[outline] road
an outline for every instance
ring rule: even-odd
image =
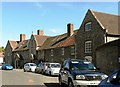
[[[47,76],[40,74],[29,72],[23,72],[23,70],[12,70],[8,71],[4,70],[0,70],[0,74],[1,72],[2,74],[0,77],[2,76],[2,87],[58,87],[58,77],[52,76]]]

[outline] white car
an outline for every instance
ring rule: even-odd
[[[28,71],[35,72],[35,70],[37,66],[35,63],[26,63],[24,66],[24,72]]]
[[[50,63],[49,62],[48,67],[46,71],[46,74],[51,75],[59,75],[59,73],[61,66],[59,63]]]
[[[2,63],[0,63],[0,71],[2,68]]]

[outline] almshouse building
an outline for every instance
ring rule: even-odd
[[[118,39],[119,39],[119,35],[120,33],[118,27],[118,16],[116,15],[109,14],[100,12],[96,12],[89,9],[85,16],[85,17],[76,36],[76,46],[77,58],[81,58],[85,59],[84,58],[91,61],[95,64],[96,64],[96,48],[101,45],[108,42]]]
[[[40,60],[52,62],[58,62],[62,63],[65,58],[76,58],[75,55],[76,57],[75,52],[75,42],[76,44],[75,39],[75,37],[77,33],[78,30],[74,30],[74,28],[73,24],[69,23],[68,25],[67,23],[67,33],[60,35],[48,38],[47,38],[42,47],[39,48],[38,52],[38,56]]]
[[[17,67],[23,66],[24,63],[29,62],[34,62],[38,64],[39,62],[43,61],[54,62],[58,62],[62,63],[63,60],[67,58],[76,59],[85,59],[91,61],[95,64],[97,65],[98,62],[96,58],[96,48],[103,44],[119,39],[120,31],[119,33],[118,24],[118,17],[119,16],[115,15],[104,13],[93,11],[89,9],[85,16],[83,21],[79,29],[77,30],[75,29],[74,31],[74,25],[71,23],[67,24],[67,32],[63,34],[55,36],[48,36],[44,35],[44,31],[43,30],[39,30],[37,31],[37,35],[34,35],[32,34],[29,40],[24,40],[24,35],[20,37],[22,38],[23,36],[23,40],[17,41],[13,41],[13,43],[12,44],[9,40],[6,46],[5,53],[5,57],[6,63],[9,63]],[[8,54],[11,54],[9,57]],[[13,45],[14,43],[14,47]]]

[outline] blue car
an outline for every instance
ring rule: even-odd
[[[116,70],[118,71],[113,72],[109,77],[101,81],[101,82],[98,87],[120,87],[120,70]]]
[[[9,64],[3,64],[2,66],[2,70],[13,70],[13,66],[12,66]]]

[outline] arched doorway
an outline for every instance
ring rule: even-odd
[[[22,69],[24,64],[24,60],[22,56],[22,55],[17,53],[15,57],[15,68],[18,69]]]

